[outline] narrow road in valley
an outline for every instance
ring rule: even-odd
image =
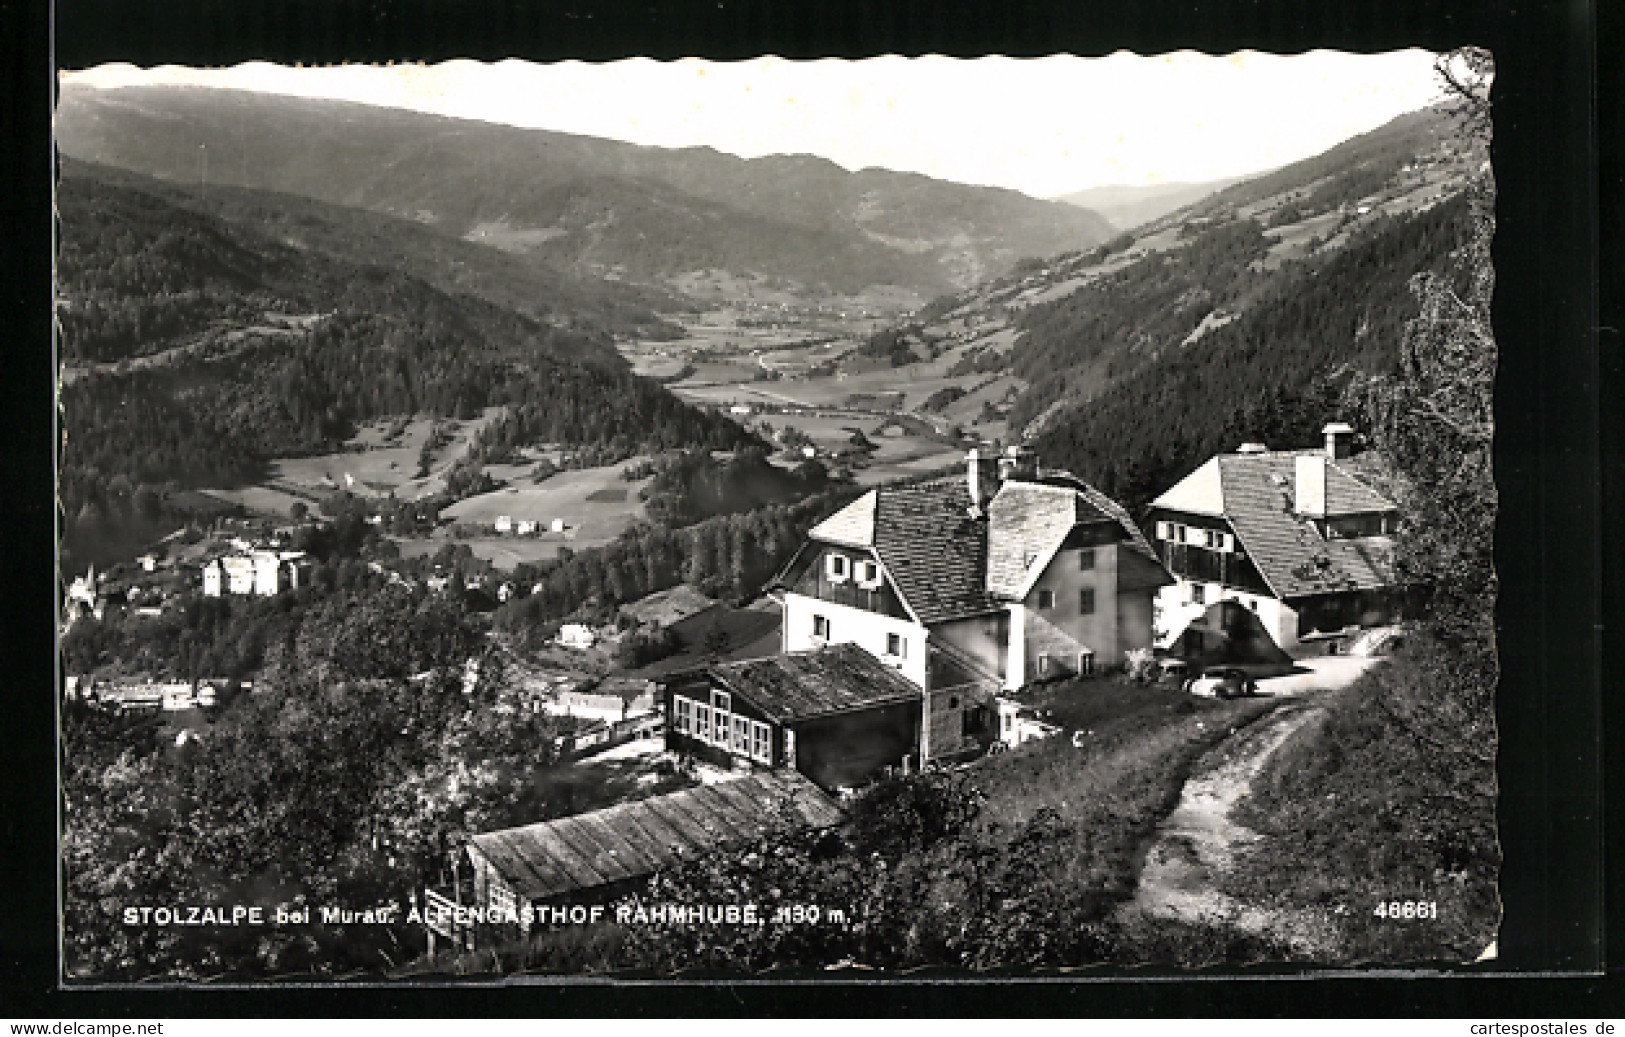
[[[1326,713],[1318,695],[1349,684],[1378,659],[1353,657],[1329,657],[1305,662],[1304,672],[1260,682],[1262,693],[1286,699],[1272,714],[1245,728],[1204,756],[1185,785],[1176,808],[1162,821],[1144,862],[1135,895],[1121,910],[1151,918],[1206,925],[1274,939],[1314,958],[1330,957],[1338,945],[1338,927],[1332,918],[1310,911],[1286,911],[1242,902],[1218,890],[1218,879],[1234,866],[1238,853],[1261,836],[1231,819],[1231,811],[1246,795],[1272,756],[1293,736],[1320,722]]]

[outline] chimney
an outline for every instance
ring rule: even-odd
[[[1000,481],[1009,481],[1013,479],[1031,480],[1036,478],[1037,468],[1036,457],[1031,449],[1018,445],[1012,445],[1005,448],[1004,456],[1000,458],[998,466]]]
[[[1237,450],[1237,454],[1248,455],[1267,453],[1267,448],[1265,444],[1256,442],[1245,442],[1240,445]]]
[[[990,453],[984,456],[978,449],[971,449],[966,456],[966,466],[967,486],[973,507],[984,508],[997,491],[1000,483],[998,462],[996,456]]]
[[[1333,461],[1350,457],[1353,452],[1354,429],[1346,423],[1335,422],[1327,424],[1322,430],[1325,447],[1325,457]]]
[[[1304,454],[1296,456],[1295,489],[1295,510],[1299,515],[1315,518],[1324,518],[1326,514],[1326,471],[1327,457],[1319,454]]]

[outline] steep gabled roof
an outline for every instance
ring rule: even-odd
[[[785,827],[826,828],[838,822],[842,814],[834,802],[813,783],[795,771],[786,769],[758,773],[731,781],[689,789],[551,821],[472,836],[470,842],[518,895],[531,901],[646,876],[679,859],[765,835]]]
[[[871,490],[814,526],[809,532],[810,538],[826,542],[851,547],[871,547],[874,542],[876,506],[879,490]]]
[[[1004,483],[989,505],[989,538],[986,586],[989,592],[1007,598],[1022,598],[1076,525],[1082,522],[1104,522],[1108,518],[1071,487],[1021,481]]]
[[[1154,500],[1152,506],[1193,514],[1222,518],[1226,512],[1220,472],[1220,457],[1215,456]]]
[[[1391,538],[1384,536],[1328,540],[1311,520],[1296,513],[1294,501],[1297,457],[1322,455],[1319,449],[1219,455],[1153,502],[1153,507],[1204,514],[1211,513],[1188,505],[1202,501],[1197,491],[1207,492],[1213,472],[1218,474],[1221,511],[1264,580],[1279,598],[1293,598],[1338,591],[1379,589],[1397,583]],[[1326,503],[1331,517],[1397,511],[1396,504],[1330,460],[1326,466]]]
[[[897,591],[918,621],[927,625],[997,611],[1002,607],[988,594],[984,583],[987,564],[987,520],[971,517],[971,501],[964,477],[948,477],[909,485],[885,487],[877,491],[873,546]]]
[[[817,650],[707,666],[699,671],[759,709],[765,715],[779,723],[794,723],[822,716],[921,699],[922,690],[894,668],[884,665],[857,644],[844,643]]]

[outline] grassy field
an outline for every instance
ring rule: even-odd
[[[265,484],[234,490],[209,490],[210,495],[257,511],[285,515],[296,500],[308,505],[342,488],[359,496],[382,496],[392,493],[407,501],[438,492],[443,486],[442,472],[466,453],[471,437],[501,410],[489,407],[478,419],[454,423],[450,441],[435,452],[431,475],[417,479],[419,455],[435,421],[426,417],[400,422],[400,434],[391,438],[388,434],[397,423],[390,421],[372,423],[359,429],[343,451],[307,457],[273,460]]]
[[[538,484],[521,475],[508,487],[462,500],[442,511],[444,519],[488,525],[504,514],[518,520],[536,520],[545,528],[555,519],[562,519],[580,543],[611,541],[634,521],[645,517],[645,509],[635,496],[649,480],[632,483],[622,478],[623,468],[644,459],[639,458],[617,465],[560,472]],[[494,467],[487,469],[497,476],[500,470]]]
[[[1063,727],[1062,734],[977,761],[966,772],[987,798],[984,816],[998,819],[1002,828],[1023,823],[1044,810],[1053,810],[1068,830],[1069,847],[1064,874],[1053,877],[1059,885],[1091,890],[1116,898],[1131,895],[1138,875],[1140,858],[1159,821],[1173,808],[1192,765],[1212,746],[1276,707],[1272,700],[1199,700],[1179,692],[1102,678],[1066,682],[1028,691],[1020,697]]]

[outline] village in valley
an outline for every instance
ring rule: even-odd
[[[1482,768],[1441,759],[1408,773],[1361,703],[1400,701],[1443,671],[1434,634],[1448,618],[1454,645],[1475,643],[1483,583],[1433,608],[1430,472],[1470,489],[1488,440],[1442,458],[1414,445],[1441,442],[1397,421],[1391,369],[1433,271],[1460,280],[1483,144],[1432,108],[1119,229],[1079,223],[1073,246],[1018,260],[908,209],[915,240],[876,222],[885,189],[866,187],[849,266],[896,246],[899,275],[818,284],[681,254],[661,276],[610,254],[612,218],[590,224],[593,246],[564,259],[570,222],[536,229],[466,216],[473,229],[441,239],[430,200],[370,202],[367,216],[325,208],[321,184],[212,187],[144,152],[144,118],[183,110],[207,133],[215,98],[177,88],[72,93],[65,118],[63,697],[67,973],[72,979],[1341,962],[1392,954],[1473,957],[1493,940],[1495,856],[1484,827],[1431,851],[1404,894],[1457,907],[1449,927],[1376,932],[1368,920],[1386,863],[1334,878],[1316,871],[1356,762],[1410,782],[1483,781]],[[107,906],[228,899],[329,922],[228,934],[115,925]],[[109,289],[135,261],[106,258],[166,219],[192,250],[140,251],[209,271]],[[386,243],[406,259],[390,274],[351,275],[345,235]],[[580,315],[511,304],[506,277],[546,281]],[[1489,722],[1465,694],[1430,708],[1456,726],[1470,753]],[[73,244],[75,203],[136,230]],[[134,328],[164,328],[162,344],[119,338],[117,306],[154,306]],[[311,116],[258,99],[277,133]],[[954,270],[953,283],[920,276],[921,255]]]

